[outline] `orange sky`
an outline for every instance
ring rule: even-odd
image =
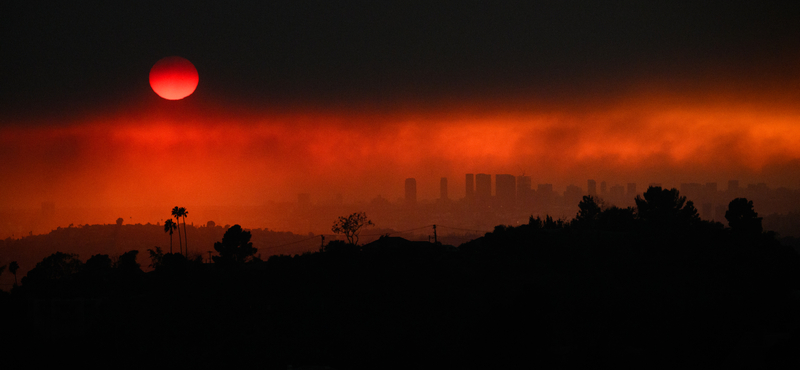
[[[1,127],[0,152],[3,177],[1,207],[37,207],[44,201],[53,201],[60,206],[102,206],[243,205],[296,199],[297,192],[310,192],[313,201],[327,201],[340,192],[346,201],[371,199],[379,194],[392,200],[402,196],[404,178],[416,177],[420,199],[437,197],[439,177],[449,177],[451,198],[464,196],[464,173],[503,173],[532,175],[533,183],[553,183],[559,191],[573,182],[585,189],[586,178],[615,183],[638,182],[642,188],[652,181],[675,187],[681,182],[718,182],[721,190],[729,179],[797,188],[800,184],[800,110],[776,100],[722,99],[714,95],[703,99],[651,94],[634,94],[625,98],[553,108],[532,101],[525,105],[465,104],[438,109],[397,109],[386,112],[349,110],[307,111],[243,110],[196,104],[173,110],[168,106],[142,104],[123,110],[60,121],[18,123]]]

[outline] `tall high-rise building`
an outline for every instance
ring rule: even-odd
[[[616,184],[610,188],[610,196],[612,199],[619,200],[623,198],[624,196],[625,189],[622,185]]]
[[[552,184],[538,184],[536,194],[535,196],[538,206],[546,210],[552,205],[555,199],[555,195]]]
[[[579,187],[573,184],[569,184],[566,188],[564,192],[564,202],[571,206],[577,206],[580,202],[582,200],[583,194],[582,188]]]
[[[474,197],[475,188],[474,179],[474,175],[472,174],[466,174],[466,193],[465,198],[470,199]]]
[[[636,183],[627,183],[627,196],[632,197],[636,195],[637,194],[636,189]]]
[[[415,178],[407,178],[405,181],[405,200],[407,204],[415,204],[417,199],[417,193],[416,182]]]
[[[588,190],[588,195],[595,197],[597,196],[597,190],[596,181],[592,179],[589,179],[587,184]]]
[[[486,200],[491,199],[491,175],[479,173],[475,175],[475,197],[479,199]]]
[[[680,183],[680,195],[687,197],[687,200],[691,200],[696,202],[700,197],[702,193],[703,189],[703,185],[699,183]]]
[[[607,185],[605,181],[602,181],[600,185],[600,193],[603,197],[604,196],[606,195]]]
[[[537,187],[537,193],[540,194],[545,194],[549,195],[554,192],[553,191],[553,185],[551,184],[538,184]]]
[[[497,174],[495,176],[496,196],[499,203],[503,206],[508,207],[514,205],[516,201],[516,180],[515,176],[507,174]]]
[[[737,180],[729,180],[728,183],[728,189],[727,187],[728,192],[738,192],[739,190],[739,181]]]
[[[446,177],[442,177],[440,181],[440,199],[444,200],[448,199],[448,181]]]
[[[517,202],[523,204],[527,204],[531,202],[532,198],[532,194],[531,177],[523,175],[516,178],[517,186]]]

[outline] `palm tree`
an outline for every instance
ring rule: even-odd
[[[177,206],[176,206],[172,209],[172,213],[170,214],[175,217],[177,221],[177,225],[180,225],[180,221],[179,217],[180,208]],[[181,241],[180,232],[179,233],[179,242],[180,252],[183,253],[183,250]]]
[[[15,281],[14,286],[17,286],[17,278],[16,273],[19,268],[19,266],[17,262],[16,261],[12,261],[9,265],[9,271],[14,275]]]
[[[184,241],[187,247],[186,248],[186,256],[188,259],[188,240],[186,232],[186,228],[185,219],[188,214],[188,212],[185,207],[180,207],[178,210],[178,215],[179,217],[183,217],[184,235]]]
[[[177,227],[175,223],[170,219],[169,219],[165,221],[164,230],[165,232],[169,232],[170,236],[170,253],[173,253],[172,246],[172,238],[173,232]]]

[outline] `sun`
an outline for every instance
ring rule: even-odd
[[[192,94],[195,90],[199,82],[199,78],[197,70],[191,62],[184,58],[177,56],[170,56],[160,60],[151,68],[149,76],[149,81],[153,91],[161,97],[168,100],[180,100]]]

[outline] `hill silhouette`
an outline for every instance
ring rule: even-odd
[[[20,267],[18,275],[23,277],[38,261],[55,252],[62,251],[76,254],[84,260],[95,254],[106,254],[112,256],[118,256],[130,250],[138,250],[143,253],[159,245],[165,252],[169,252],[169,235],[165,233],[163,225],[151,224],[106,224],[104,225],[82,225],[78,227],[57,228],[46,234],[26,236],[18,239],[10,238],[0,241],[0,264],[17,261]],[[255,245],[266,259],[273,254],[297,254],[312,250],[318,249],[319,241],[302,244],[287,244],[310,237],[289,232],[282,232],[259,228],[249,230],[254,236]],[[189,236],[196,241],[196,245],[200,248],[191,253],[193,257],[201,255],[208,260],[208,251],[214,251],[213,244],[220,240],[229,226],[199,226],[187,225]],[[13,286],[13,277],[9,274],[0,274],[0,288],[7,291]],[[143,270],[150,271],[148,264],[143,264]],[[178,252],[177,240],[173,251]]]
[[[94,255],[85,263],[68,254],[53,254],[41,262],[13,292],[0,295],[2,314],[22,318],[6,329],[18,335],[11,352],[21,358],[22,348],[33,342],[50,353],[75,353],[88,347],[100,357],[128,358],[131,364],[159,358],[165,364],[180,366],[253,366],[276,368],[323,365],[339,369],[395,367],[494,368],[522,364],[547,368],[623,367],[674,368],[685,367],[770,368],[792,360],[798,366],[795,350],[800,344],[800,256],[791,247],[780,244],[771,232],[758,232],[752,227],[732,228],[698,219],[674,194],[659,193],[642,199],[659,208],[665,194],[676,201],[644,218],[639,209],[593,208],[591,198],[581,201],[582,215],[571,222],[531,217],[527,224],[514,227],[498,225],[494,231],[458,247],[386,236],[362,246],[332,240],[322,252],[244,259],[236,264],[217,265],[187,259],[178,254],[164,254],[152,272],[142,272],[133,251],[116,260]],[[740,212],[746,219],[756,220],[758,215]],[[132,359],[131,353],[146,354]]]

